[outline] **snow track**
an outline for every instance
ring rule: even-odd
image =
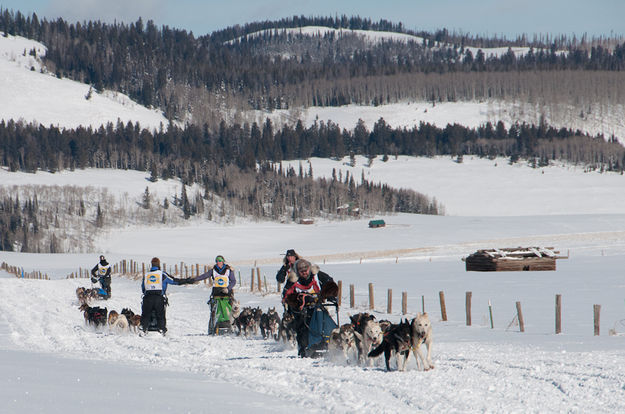
[[[476,340],[471,335],[483,327],[466,328],[454,323],[434,326],[438,336],[434,350],[435,369],[428,372],[418,372],[412,355],[406,372],[386,372],[381,359],[374,367],[366,368],[323,359],[300,359],[288,345],[258,338],[205,336],[208,289],[201,285],[169,287],[168,330],[166,338],[152,332],[143,338],[131,333],[115,333],[105,327],[97,330],[85,325],[74,294],[76,287],[87,284],[87,280],[61,280],[47,281],[4,278],[0,280],[0,310],[8,323],[11,338],[18,348],[58,354],[66,358],[101,360],[124,364],[155,374],[170,370],[200,375],[208,380],[232,384],[264,394],[275,400],[299,405],[313,412],[373,412],[396,413],[433,412],[615,412],[624,410],[625,356],[619,350],[569,351],[560,346],[533,345],[531,334],[520,339],[519,334],[507,333],[511,340]],[[95,304],[119,311],[125,306],[139,312],[140,295],[138,282],[116,277],[113,281],[113,298]],[[278,305],[278,295],[256,296],[243,291],[236,294],[242,303],[265,308]],[[397,315],[386,315],[393,320],[399,320]]]

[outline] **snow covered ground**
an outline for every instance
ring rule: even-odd
[[[625,411],[625,355],[622,351],[625,334],[625,283],[622,276],[625,259],[625,196],[623,175],[584,173],[582,168],[564,166],[535,169],[519,164],[466,158],[461,165],[444,158],[421,160],[402,157],[384,163],[377,158],[369,168],[361,157],[352,168],[343,161],[311,160],[315,177],[330,176],[332,168],[398,187],[413,188],[444,203],[448,216],[386,215],[386,228],[368,229],[366,219],[336,222],[319,221],[311,226],[234,220],[226,225],[193,221],[183,227],[128,227],[98,234],[99,251],[88,254],[29,254],[0,252],[0,262],[48,273],[53,280],[24,280],[0,271],[0,412],[91,413],[132,412],[306,412],[575,412],[612,413]],[[341,323],[351,314],[367,310],[367,283],[375,283],[375,316],[399,322],[401,291],[408,292],[408,318],[424,307],[434,321],[434,371],[418,372],[412,358],[406,372],[385,372],[382,362],[367,368],[337,360],[299,359],[290,347],[260,338],[206,337],[208,288],[201,284],[169,288],[168,337],[94,330],[84,325],[75,294],[76,286],[91,286],[89,280],[64,278],[79,267],[92,267],[101,252],[113,263],[126,258],[144,262],[157,255],[170,266],[177,262],[209,264],[218,253],[234,264],[243,283],[235,293],[244,306],[280,307],[277,293],[249,293],[249,276],[255,262],[269,282],[273,282],[283,252],[291,247],[318,264],[344,286]],[[76,84],[71,97],[63,95],[69,82],[42,73],[28,52],[33,44],[17,39],[11,50],[6,47],[7,38],[0,37],[0,51],[13,50],[0,59],[0,103],[0,117],[71,126],[109,119],[89,111],[88,86]],[[149,183],[147,173],[90,170],[73,172],[25,174],[0,171],[0,185],[67,185],[105,187],[118,196],[139,200],[146,186],[160,198],[181,192],[176,180]],[[551,245],[569,258],[558,260],[556,272],[467,273],[461,258],[479,248]],[[139,282],[114,275],[112,299],[104,304],[110,309],[129,307],[138,312],[141,300]],[[410,104],[411,112],[476,125],[490,110],[467,106],[464,118],[458,107],[437,105],[441,113]],[[381,116],[363,108],[345,108],[318,117],[355,123],[359,116],[375,121]],[[563,333],[554,333],[555,294],[563,295]],[[473,326],[465,325],[465,292],[473,292]],[[593,336],[593,307],[601,304],[601,335]],[[48,91],[86,106],[70,107],[45,97]],[[523,305],[525,333],[514,322],[517,301]],[[438,298],[444,291],[449,321],[441,321]],[[356,308],[350,310],[346,296],[350,283],[356,288]],[[393,313],[386,314],[386,289],[393,289]],[[134,107],[129,119],[151,126],[142,115]],[[488,302],[493,304],[494,329],[489,329]],[[622,122],[606,118],[605,123],[618,129]],[[12,84],[21,82],[25,89],[11,90]],[[106,106],[102,101],[92,101],[97,109]],[[406,118],[398,106],[398,119]]]
[[[400,321],[400,291],[408,292],[408,318],[424,307],[432,317],[435,335],[434,354],[435,369],[428,372],[417,371],[412,358],[406,372],[385,372],[382,361],[368,369],[338,360],[299,359],[291,347],[259,338],[206,337],[208,288],[201,284],[169,288],[168,337],[152,334],[146,337],[85,327],[74,291],[79,286],[90,286],[88,279],[62,279],[60,270],[52,281],[0,278],[0,345],[3,370],[0,394],[9,412],[110,412],[111,407],[124,411],[147,409],[154,412],[211,412],[218,410],[263,412],[302,409],[321,412],[617,412],[625,410],[625,385],[623,339],[625,332],[625,284],[622,280],[622,265],[625,255],[625,216],[610,216],[524,217],[487,219],[440,217],[434,225],[417,216],[404,230],[407,235],[422,235],[414,244],[424,247],[405,256],[358,260],[334,258],[316,260],[332,277],[356,288],[356,309],[349,309],[346,293],[339,320],[346,322],[348,314],[367,310],[367,283],[375,283],[376,317]],[[261,227],[246,240],[236,228],[202,229],[162,246],[154,245],[151,254],[171,258],[202,239],[205,247],[204,263],[218,253],[240,257],[263,256],[266,243],[274,249],[294,247],[305,255],[331,251],[349,253],[353,243],[365,236],[376,247],[398,232],[392,217],[405,225],[412,219],[408,216],[392,216],[387,228],[357,232],[349,222],[301,234],[299,241],[290,238],[290,226]],[[558,260],[556,272],[466,273],[461,257],[479,248],[537,244],[554,246],[570,258]],[[65,255],[25,255],[0,253],[0,260],[35,268],[67,270],[96,257]],[[138,310],[141,298],[138,281],[114,276],[112,299],[100,305],[120,311],[124,306]],[[244,286],[237,288],[237,296],[246,306],[279,307],[279,295],[249,293],[250,265],[241,264],[237,269]],[[563,296],[563,334],[554,335],[554,306],[556,293]],[[106,255],[112,262],[126,257],[145,261],[146,255],[135,256],[125,243],[123,249]],[[602,304],[601,336],[593,336],[593,304]],[[279,259],[276,249],[274,262],[260,265],[262,273],[272,283]],[[465,326],[465,294],[473,292],[472,326]],[[516,301],[522,302],[525,324],[524,334],[514,322]],[[441,322],[438,294],[444,290],[449,321]],[[394,312],[386,314],[386,289],[394,289]],[[493,304],[494,329],[489,329],[488,302]],[[154,235],[145,232],[142,244],[153,245]],[[207,240],[221,234],[219,246]],[[603,232],[591,231],[601,222]],[[366,229],[366,221],[354,222]],[[618,335],[607,335],[612,328]]]
[[[469,162],[457,164],[445,159],[413,172],[402,168],[409,160],[389,162],[374,161],[370,175],[399,187],[406,176],[437,183],[442,195],[454,180],[489,180],[500,191],[448,202],[457,215],[444,216],[388,215],[385,229],[367,229],[367,219],[339,222],[319,222],[311,226],[237,221],[228,225],[195,222],[186,227],[158,228],[132,227],[102,234],[97,241],[111,263],[127,258],[143,262],[158,255],[170,268],[177,262],[208,264],[220,253],[235,265],[242,284],[235,293],[244,306],[280,307],[277,293],[249,293],[250,270],[255,262],[272,285],[283,252],[291,247],[315,261],[345,287],[340,322],[356,312],[367,311],[367,285],[375,283],[375,316],[399,322],[401,292],[408,291],[408,316],[412,317],[424,307],[432,317],[435,336],[433,355],[436,368],[428,372],[417,371],[412,358],[406,372],[385,372],[382,360],[368,369],[338,360],[299,359],[291,347],[259,338],[206,337],[208,288],[201,284],[169,288],[168,337],[152,334],[146,337],[85,327],[74,289],[91,285],[88,279],[64,279],[79,267],[93,267],[99,253],[74,255],[43,255],[0,252],[0,261],[50,273],[53,280],[23,280],[4,273],[0,279],[0,356],[2,367],[0,395],[8,412],[101,412],[141,410],[156,412],[284,412],[302,409],[314,412],[622,412],[625,408],[625,355],[622,351],[625,334],[625,284],[621,275],[625,254],[625,218],[620,175],[582,173],[576,170],[547,170],[543,174],[529,168],[487,164],[498,173],[490,174]],[[467,273],[461,258],[482,247],[551,246],[570,258],[558,260],[556,272]],[[114,276],[112,299],[102,305],[120,311],[124,306],[139,311],[141,282]],[[96,171],[53,174],[58,184],[101,185]],[[111,192],[126,192],[139,197],[147,178],[129,171],[127,180],[115,179]],[[2,182],[19,184],[48,179],[48,174],[2,174]],[[551,196],[518,198],[518,186],[549,188]],[[562,294],[563,333],[555,335],[555,294]],[[601,304],[601,336],[593,336],[593,307]],[[472,327],[465,324],[465,292],[472,291]],[[522,304],[526,331],[521,334],[515,320],[517,300]],[[445,292],[448,322],[440,320],[439,291]],[[356,309],[349,309],[347,294],[350,283],[356,287]],[[393,313],[386,314],[387,289],[393,289]],[[319,160],[313,160],[315,176],[329,167]],[[494,329],[489,329],[488,302],[493,306]],[[474,216],[461,214],[483,209],[490,215]],[[605,187],[595,200],[590,191]],[[446,175],[443,167],[461,169]],[[598,209],[603,198],[610,208]],[[560,215],[551,210],[552,203],[560,208]],[[551,174],[560,174],[558,180],[548,181]],[[168,183],[161,183],[160,191],[167,191]]]

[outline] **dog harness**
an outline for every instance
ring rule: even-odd
[[[162,291],[163,287],[163,272],[160,270],[155,270],[146,274],[144,278],[144,285],[146,291],[158,291],[158,290]]]

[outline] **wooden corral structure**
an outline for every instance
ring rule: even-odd
[[[368,224],[369,228],[374,228],[385,227],[385,221],[380,219],[378,220],[370,220]]]
[[[466,265],[466,271],[556,271],[556,259],[566,258],[566,256],[558,256],[559,252],[554,251],[553,247],[518,247],[516,248],[489,249],[479,250],[463,259]]]

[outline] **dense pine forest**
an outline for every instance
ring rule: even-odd
[[[423,123],[410,128],[392,128],[381,118],[370,131],[361,120],[353,129],[342,129],[331,121],[305,126],[295,119],[291,124],[275,125],[268,119],[260,124],[244,116],[247,110],[299,109],[308,106],[377,105],[413,100],[430,103],[468,101],[524,102],[541,106],[553,114],[561,107],[579,109],[580,116],[625,101],[625,40],[618,38],[521,37],[513,40],[451,33],[444,29],[433,33],[408,31],[400,24],[357,17],[298,17],[231,27],[199,38],[185,31],[138,21],[129,24],[53,21],[0,9],[0,31],[36,40],[46,45],[45,68],[60,78],[69,78],[92,85],[96,92],[108,89],[124,93],[145,106],[161,108],[171,123],[159,131],[149,131],[134,123],[109,125],[98,128],[64,129],[0,121],[0,161],[11,171],[56,171],[91,167],[149,171],[153,181],[177,177],[185,184],[202,189],[188,196],[184,185],[174,201],[151,201],[147,193],[141,206],[129,211],[111,202],[99,203],[107,194],[80,195],[80,189],[66,193],[61,208],[38,194],[46,189],[32,189],[21,200],[9,192],[0,194],[0,250],[60,252],[78,245],[88,250],[91,240],[73,240],[71,235],[58,233],[66,225],[97,228],[133,217],[144,222],[166,222],[198,216],[210,220],[231,215],[294,221],[305,217],[334,216],[346,204],[352,213],[402,212],[443,215],[444,207],[425,195],[369,182],[363,177],[333,175],[332,180],[315,179],[312,169],[283,169],[281,161],[314,157],[338,159],[362,154],[372,159],[378,155],[449,156],[461,162],[464,155],[526,159],[538,167],[555,160],[566,160],[604,171],[624,171],[625,150],[614,137],[590,137],[569,128],[553,128],[542,120],[538,125],[491,123],[473,129],[453,124],[442,128]],[[413,36],[410,41],[388,40],[373,42],[350,30],[384,31]],[[316,25],[333,29],[310,36],[292,29]],[[506,47],[508,52],[489,56],[481,48]],[[516,56],[512,47],[527,47],[530,51]]]
[[[624,97],[625,40],[616,38],[580,39],[563,37],[507,40],[454,34],[442,29],[434,33],[407,31],[399,24],[382,21],[376,23],[359,17],[314,18],[296,17],[273,22],[260,22],[229,28],[197,38],[191,33],[140,20],[128,25],[96,22],[70,23],[60,19],[49,21],[0,9],[0,31],[41,41],[48,49],[44,62],[53,73],[91,84],[98,90],[106,88],[123,92],[144,105],[162,108],[170,119],[180,119],[201,125],[207,123],[216,128],[221,117],[218,108],[259,109],[274,109],[316,105],[381,104],[410,99],[432,101],[448,101],[486,99],[543,99],[548,103],[560,101],[590,101],[599,96],[612,102]],[[388,41],[372,43],[350,31],[321,33],[317,36],[302,35],[285,29],[311,25],[349,29],[397,32],[416,36],[420,41]],[[498,58],[468,48],[522,46],[531,48],[528,53],[518,56],[510,49]],[[585,86],[579,91],[567,87],[572,82]]]

